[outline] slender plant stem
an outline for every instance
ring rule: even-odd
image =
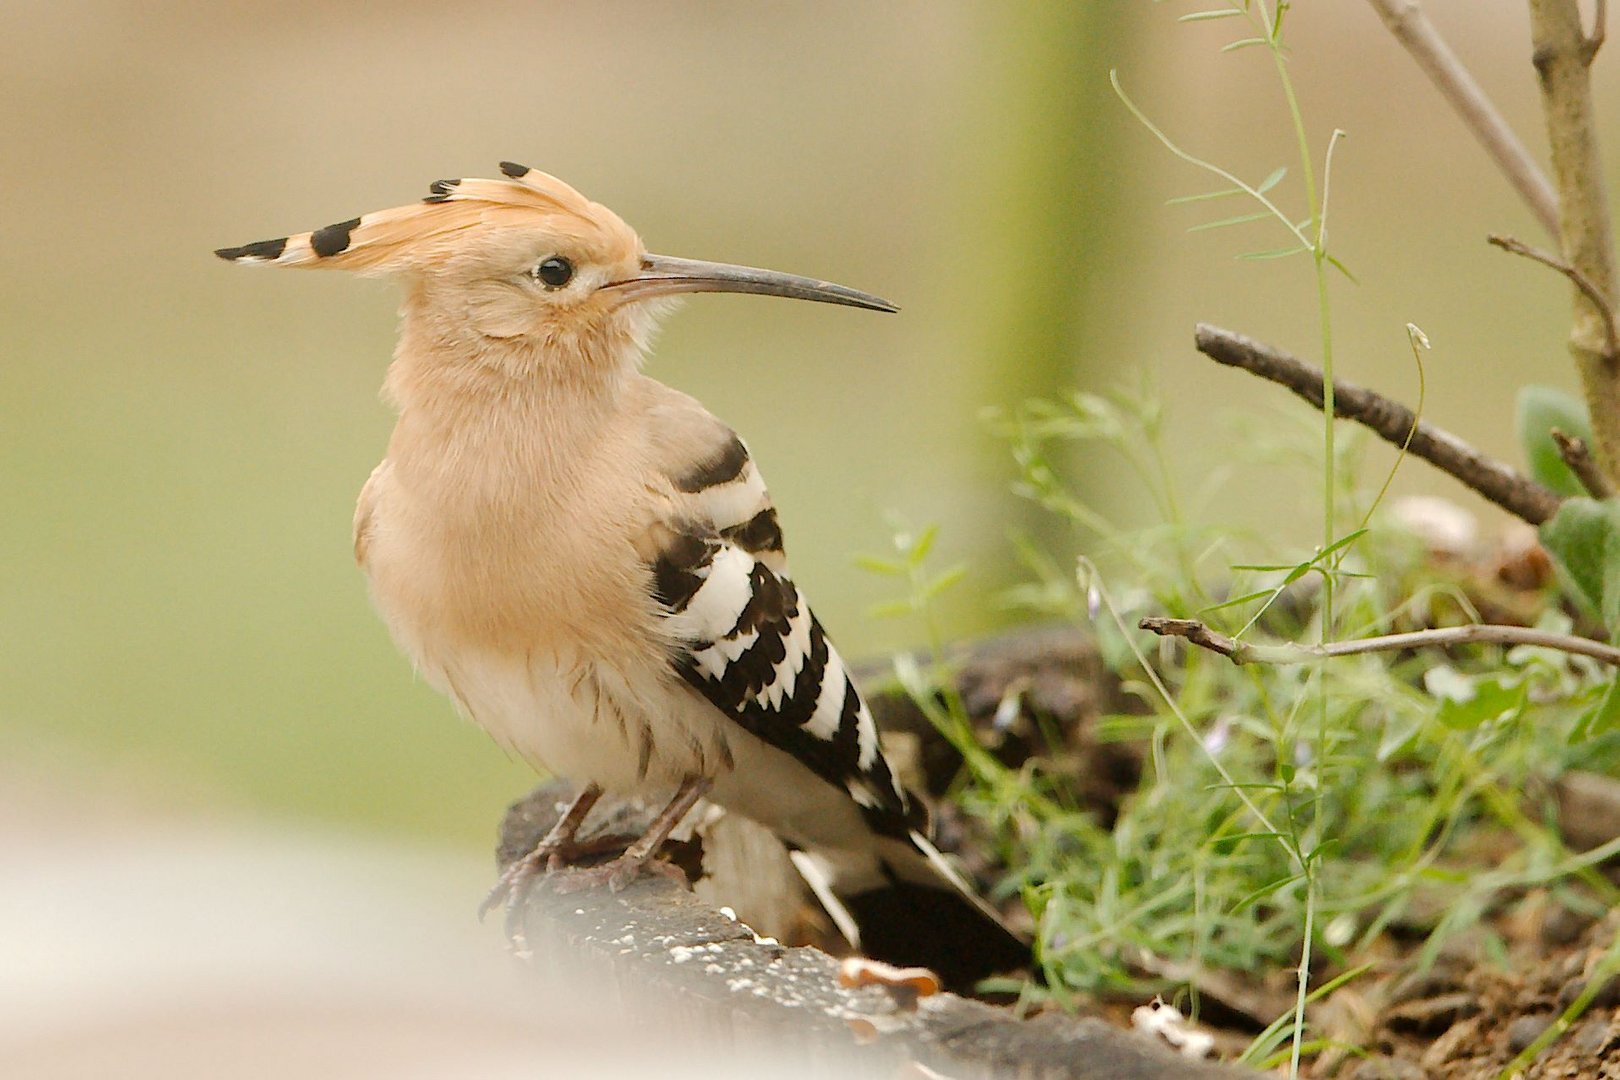
[[[1315,281],[1324,376],[1322,551],[1327,551],[1335,545],[1337,484],[1336,467],[1333,341],[1325,240],[1325,203],[1319,200],[1308,134],[1282,46],[1281,22],[1288,0],[1276,0],[1267,25],[1267,43],[1290,116],[1299,155],[1312,235],[1310,250]],[[1312,956],[1317,884],[1314,862],[1305,860],[1296,833],[1294,850],[1300,863],[1306,890],[1304,935],[1301,952],[1289,1076],[1299,1075]],[[1323,574],[1321,636],[1324,643],[1333,640],[1335,620],[1335,581],[1332,572]],[[1326,748],[1329,717],[1328,694],[1319,694],[1318,747]],[[1332,151],[1339,137],[1335,131],[1325,159],[1323,195],[1329,182]],[[1319,820],[1322,786],[1319,781],[1312,805],[1313,821]],[[1255,5],[1262,18],[1266,20],[1264,3]]]
[[[1210,750],[1155,669],[1148,661],[1128,629],[1120,612],[1095,565],[1082,556],[1077,562],[1077,572],[1082,590],[1096,595],[1118,630],[1139,666],[1186,733],[1200,748],[1227,788],[1232,791],[1266,832],[1278,836],[1282,835],[1266,814],[1238,782],[1222,760]],[[1297,861],[1297,854],[1284,844],[1284,848]]]

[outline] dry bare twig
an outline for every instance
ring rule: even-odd
[[[1431,23],[1416,0],[1369,0],[1392,34],[1409,53],[1478,140],[1545,229],[1552,237],[1559,237],[1559,204],[1555,189],[1509,125]]]
[[[1598,466],[1583,438],[1572,436],[1555,427],[1551,429],[1550,435],[1559,450],[1560,456],[1589,494],[1598,499],[1608,498],[1615,493],[1612,484]]]
[[[1617,332],[1616,317],[1612,306],[1596,285],[1579,270],[1559,256],[1527,244],[1515,238],[1498,234],[1488,234],[1487,242],[1507,252],[1519,255],[1549,267],[1568,278],[1591,302],[1598,311],[1604,323],[1607,348],[1610,357],[1620,358],[1620,332]]]
[[[1360,654],[1434,646],[1445,647],[1466,644],[1531,645],[1587,657],[1620,667],[1620,649],[1597,641],[1516,626],[1480,624],[1438,628],[1316,645],[1292,643],[1265,645],[1236,640],[1197,620],[1151,616],[1140,619],[1138,627],[1163,636],[1182,637],[1239,665],[1254,663],[1293,664]]]
[[[1536,526],[1551,518],[1563,499],[1557,493],[1491,458],[1453,434],[1417,418],[1406,405],[1341,379],[1334,379],[1335,415],[1361,423],[1389,442],[1438,467],[1490,501]],[[1321,369],[1275,348],[1227,330],[1201,323],[1195,328],[1196,349],[1222,364],[1242,369],[1284,386],[1319,409],[1323,408],[1323,374]]]

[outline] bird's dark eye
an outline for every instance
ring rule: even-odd
[[[553,255],[542,260],[535,269],[534,276],[549,289],[561,288],[571,280],[575,272],[573,264],[565,258]]]

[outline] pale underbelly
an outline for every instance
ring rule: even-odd
[[[503,747],[540,770],[581,784],[594,782],[606,791],[625,794],[669,790],[690,776],[716,777],[730,770],[733,761],[728,736],[732,722],[706,702],[696,698],[674,672],[651,661],[644,670],[628,673],[596,660],[534,655],[528,657],[462,650],[446,662],[427,653],[416,658],[424,678],[456,703],[459,709]]]
[[[571,663],[461,652],[453,668],[422,663],[423,677],[456,701],[458,708],[508,751],[541,770],[580,784],[595,783],[610,793],[662,795],[692,776],[714,780],[712,801],[755,820],[801,846],[864,847],[868,831],[852,798],[793,758],[752,735],[670,672],[630,678],[598,662]]]

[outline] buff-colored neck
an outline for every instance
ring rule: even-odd
[[[400,480],[417,494],[447,505],[487,506],[547,492],[562,493],[624,404],[626,387],[635,376],[640,349],[634,335],[609,327],[591,336],[556,340],[492,337],[474,333],[416,290],[403,307],[400,336],[384,392],[400,415],[389,445],[389,459]]]

